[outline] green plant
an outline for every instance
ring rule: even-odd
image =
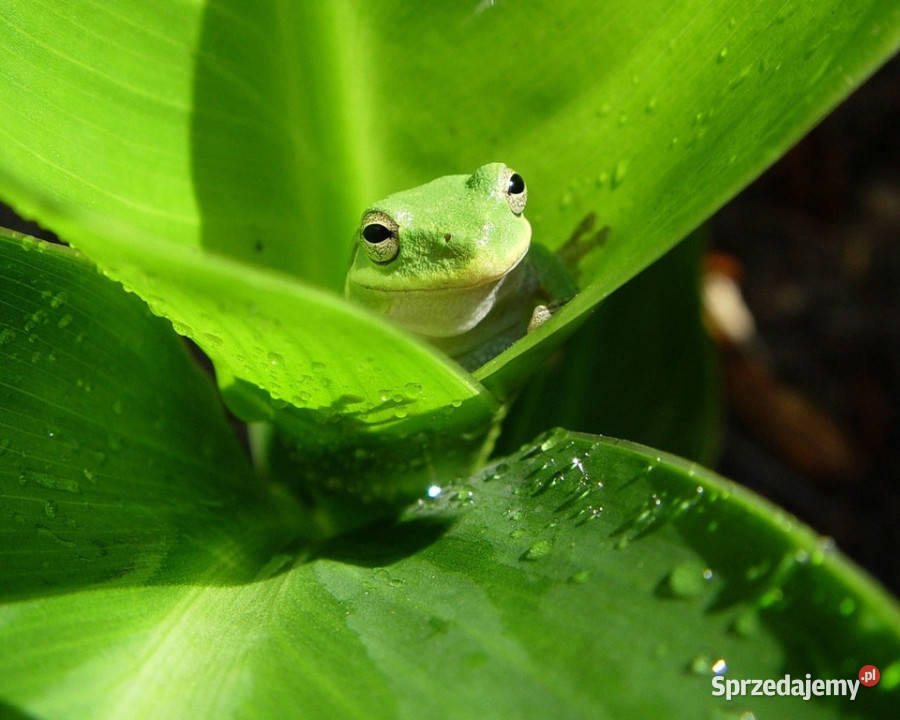
[[[895,602],[820,539],[775,508],[700,467],[643,446],[563,431],[540,435],[523,450],[487,465],[483,457],[511,396],[604,298],[661,256],[776,157],[898,47],[898,6],[881,1],[685,3],[427,3],[72,3],[13,0],[0,8],[5,41],[0,48],[0,196],[61,234],[78,252],[6,234],[0,242],[0,589],[0,695],[12,711],[44,717],[281,715],[376,716],[566,715],[656,717],[751,711],[761,716],[889,716],[900,686],[900,615]],[[589,218],[610,228],[608,241],[580,263],[584,290],[548,324],[472,374],[339,298],[353,227],[367,200],[442,174],[472,168],[501,159],[527,175],[535,238],[552,250]],[[648,385],[634,365],[615,378],[627,395],[588,375],[592,362],[571,354],[570,386],[604,399],[610,419],[629,418],[646,440],[703,461],[711,458],[715,407],[692,284],[696,246],[687,244],[615,294],[632,300],[589,332],[618,330],[624,357],[662,356],[677,338],[690,339],[691,353],[660,368],[658,385]],[[722,658],[735,677],[854,677],[863,663],[880,664],[883,681],[854,701],[710,697],[710,678]],[[279,430],[271,452],[252,464],[227,425],[220,401],[166,320],[210,356],[223,397],[244,420],[270,420]],[[528,438],[544,429],[536,412],[504,420]]]

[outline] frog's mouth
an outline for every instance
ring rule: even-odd
[[[357,288],[372,292],[389,294],[416,293],[440,293],[452,290],[456,291],[469,290],[496,283],[511,273],[520,265],[527,255],[530,249],[530,233],[528,240],[519,254],[505,267],[489,275],[480,277],[463,282],[446,279],[440,284],[416,287],[408,285],[404,287],[394,287],[358,282],[354,283]]]

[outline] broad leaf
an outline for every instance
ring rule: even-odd
[[[295,545],[272,555],[254,578],[241,582],[192,577],[140,587],[98,587],[14,604],[0,612],[0,636],[7,651],[0,659],[0,692],[7,701],[44,717],[91,718],[182,715],[282,717],[286,706],[305,717],[468,717],[479,708],[514,717],[707,717],[717,709],[736,715],[808,717],[889,717],[900,684],[900,614],[894,604],[820,538],[747,493],[694,467],[634,445],[560,432],[462,485],[444,487],[439,497],[413,505],[397,522],[322,543]],[[715,672],[730,678],[814,678],[855,680],[859,667],[870,662],[882,668],[882,682],[874,689],[859,687],[856,700],[759,697],[726,700],[711,696]]]
[[[257,553],[287,528],[252,475],[246,457],[226,422],[211,383],[197,368],[167,323],[150,315],[143,303],[94,271],[91,265],[71,250],[24,238],[20,241],[0,236],[0,565],[0,597],[69,592],[93,583],[140,584],[184,577],[239,578],[256,571]],[[233,507],[245,507],[247,516],[233,517]]]
[[[538,241],[557,248],[589,216],[610,235],[580,263],[584,291],[552,321],[476,374],[504,397],[540,359],[518,356],[559,341],[590,307],[661,254],[771,161],[897,47],[900,32],[896,6],[878,1],[809,3],[759,0],[726,5],[651,2],[596,5],[576,0],[529,4],[436,2],[413,8],[398,2],[173,4],[120,3],[114,8],[15,1],[0,11],[9,41],[0,50],[0,90],[6,109],[0,154],[3,194],[27,214],[35,214],[145,298],[179,296],[156,306],[217,359],[221,370],[307,408],[304,364],[321,363],[317,380],[374,408],[382,390],[401,395],[409,377],[343,366],[334,355],[355,356],[346,332],[372,336],[372,320],[354,311],[287,340],[297,350],[292,375],[268,374],[270,352],[286,357],[281,341],[241,344],[257,320],[247,309],[221,317],[215,306],[248,264],[275,267],[312,284],[339,290],[358,213],[367,201],[390,191],[499,158],[517,167],[532,186],[530,214]],[[394,368],[412,368],[428,400],[410,411],[425,413],[451,396],[459,402],[478,392],[424,351],[403,365],[410,343],[396,341],[376,359]],[[292,324],[317,314],[324,301],[302,289],[283,314]],[[239,262],[226,274],[207,254],[184,254],[186,246],[227,255]],[[221,347],[201,327],[222,326]],[[270,283],[247,271],[245,286]]]
[[[0,393],[2,510],[7,514],[0,538],[0,710],[52,718],[283,715],[287,706],[308,717],[468,716],[478,707],[508,716],[703,717],[716,708],[795,717],[888,717],[900,685],[900,617],[896,605],[822,540],[759,499],[696,467],[634,445],[584,435],[554,434],[463,483],[441,485],[391,523],[328,539],[327,519],[271,486],[269,494],[254,482],[207,384],[166,325],[69,251],[26,240],[0,240]],[[801,676],[852,679],[866,662],[882,668],[882,682],[850,703],[771,698],[725,701],[711,696],[711,674],[727,665],[727,678]],[[272,468],[273,479],[289,480],[295,468]]]

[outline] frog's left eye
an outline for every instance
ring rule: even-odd
[[[398,224],[388,215],[377,210],[366,214],[363,219],[360,231],[361,240],[370,259],[374,262],[382,264],[389,262],[395,258],[399,251]]]
[[[516,215],[520,215],[524,210],[527,200],[527,188],[524,179],[517,172],[507,167],[501,180],[503,189],[507,199],[508,204],[512,212]]]

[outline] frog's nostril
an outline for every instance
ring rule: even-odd
[[[451,235],[450,233],[446,233],[444,236],[445,242],[448,242],[448,244],[451,240]]]

